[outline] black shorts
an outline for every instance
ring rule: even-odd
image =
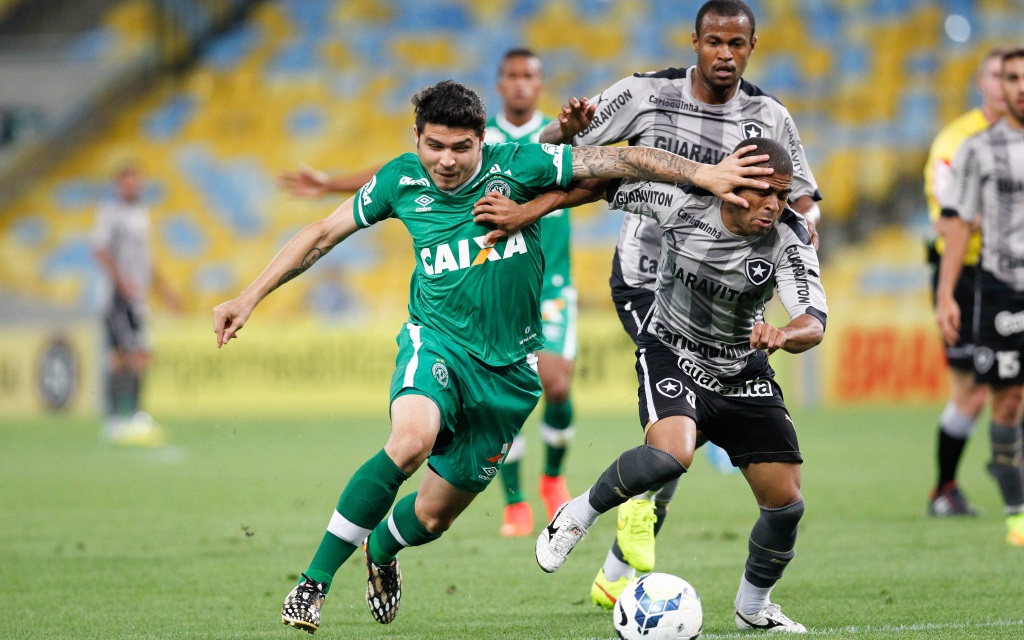
[[[774,380],[774,371],[767,364],[738,378],[719,381],[702,369],[698,363],[682,358],[659,342],[645,340],[637,352],[637,367],[640,423],[643,427],[664,417],[684,415],[694,419],[700,435],[725,450],[734,466],[743,467],[752,463],[777,462],[801,463],[802,459],[793,422],[785,405],[781,388]]]
[[[115,295],[107,312],[105,320],[109,345],[117,351],[122,352],[130,352],[143,351],[148,348],[148,341],[146,336],[145,315],[138,307],[119,295]]]
[[[638,335],[643,322],[655,300],[655,291],[641,288],[635,288],[630,291],[629,295],[617,295],[613,292],[612,299],[623,327],[636,345],[638,341]]]
[[[961,310],[961,322],[960,337],[956,345],[944,347],[948,364],[951,368],[967,372],[974,371],[974,353],[976,342],[976,330],[974,322],[976,301],[975,297],[976,285],[978,277],[978,268],[973,266],[964,266],[954,289],[954,298]],[[932,281],[932,297],[933,309],[935,305],[935,296],[938,280],[938,264],[933,262]]]
[[[1024,350],[1024,292],[1015,291],[982,268],[979,272],[975,315],[976,339],[977,343],[974,353],[974,365],[975,377],[978,382],[996,387],[1002,387],[1024,384],[1021,363],[1021,354]]]

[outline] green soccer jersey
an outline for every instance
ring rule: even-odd
[[[542,299],[556,298],[562,288],[571,285],[570,240],[570,221],[568,209],[555,210],[542,218],[541,223],[542,248],[545,259]],[[521,126],[512,125],[501,113],[489,119],[486,126],[485,143],[503,143],[507,142],[523,144],[538,142],[542,130],[553,119],[536,110],[530,121]]]
[[[355,195],[354,220],[363,229],[390,216],[402,220],[412,237],[417,264],[410,283],[409,313],[412,320],[441,332],[489,366],[503,366],[519,361],[543,345],[539,304],[543,273],[543,256],[538,225],[532,225],[490,248],[482,246],[488,229],[473,222],[473,204],[486,193],[496,190],[522,204],[551,188],[566,187],[571,178],[572,151],[569,145],[483,145],[481,165],[471,179],[452,192],[437,189],[415,153],[406,153],[388,163]]]

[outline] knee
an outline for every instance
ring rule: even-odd
[[[393,430],[384,448],[387,454],[402,471],[411,473],[418,469],[428,457],[432,449],[436,434],[417,429],[407,429]]]
[[[652,446],[669,454],[679,462],[684,468],[689,469],[692,464],[695,451],[691,442],[689,447],[686,442],[672,441],[674,442],[663,443]]]
[[[799,498],[791,503],[777,508],[773,508],[762,506],[760,508],[762,516],[771,522],[784,528],[794,527],[795,528],[802,518],[805,509],[803,499]]]
[[[445,518],[433,518],[424,523],[424,526],[427,531],[432,534],[441,534],[447,531],[451,527],[453,520]]]
[[[149,356],[148,352],[139,352],[132,354],[129,365],[133,373],[141,374],[148,368],[149,362]]]
[[[1024,404],[1024,387],[1011,387],[1000,391],[993,399],[993,420],[998,423],[1009,425],[1016,425],[1020,419],[1022,404]]]
[[[651,476],[650,480],[656,485],[661,484],[663,488],[668,485],[674,486],[680,476],[687,471],[688,465],[670,452],[648,444],[638,448],[640,455],[639,462]]]
[[[447,531],[452,525],[455,518],[446,514],[440,513],[430,513],[420,509],[417,504],[416,516],[426,531],[433,535],[440,535]]]
[[[569,400],[571,387],[568,376],[563,377],[557,377],[546,382],[543,387],[545,401],[552,404],[562,404]]]
[[[988,391],[986,387],[982,386],[975,386],[965,399],[965,409],[964,413],[976,419],[984,408],[988,395]]]
[[[669,454],[687,469],[692,465],[696,444],[696,429],[691,418],[683,416],[674,416],[659,420],[648,428],[646,440],[647,444]]]

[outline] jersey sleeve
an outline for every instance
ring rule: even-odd
[[[968,139],[957,151],[951,164],[948,186],[936,194],[939,198],[942,216],[958,217],[972,222],[980,212],[982,203],[981,174],[982,176],[981,157],[977,142],[979,138],[976,136]]]
[[[933,140],[925,166],[924,183],[924,191],[929,211],[929,216],[933,221],[939,217],[941,199],[940,194],[944,194],[950,186],[951,180],[951,165],[952,159],[949,152],[949,146],[946,140],[946,131],[943,131]]]
[[[820,271],[817,253],[809,241],[809,236],[804,228],[804,238],[792,233],[792,241],[785,245],[776,258],[775,284],[780,300],[792,320],[805,313],[816,317],[825,327],[827,318],[827,307],[824,290],[820,278]],[[800,224],[798,221],[790,224]]]
[[[777,106],[775,116],[776,120],[773,138],[789,152],[793,165],[794,171],[792,192],[790,198],[791,202],[803,196],[810,196],[816,201],[822,199],[819,189],[811,169],[795,123],[787,109],[779,103],[772,103]]]
[[[565,189],[572,180],[572,146],[564,144],[548,144],[530,143],[520,145],[515,153],[514,168],[517,178],[529,187],[541,192],[556,187]]]
[[[404,161],[404,157],[400,156],[386,164],[373,176],[369,182],[357,191],[353,208],[353,214],[356,224],[361,228],[366,228],[378,222],[394,215],[394,205],[396,190],[401,173],[400,169]]]
[[[620,210],[656,219],[661,226],[667,226],[676,212],[690,201],[691,196],[675,185],[667,183],[643,181],[622,183],[611,198],[610,207],[616,210]]]
[[[642,97],[637,77],[627,77],[620,80],[599,94],[590,99],[591,104],[597,105],[593,122],[585,129],[574,137],[572,143],[576,146],[583,145],[600,146],[627,140],[637,134],[638,118],[640,112]]]

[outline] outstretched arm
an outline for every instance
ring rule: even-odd
[[[328,217],[309,225],[297,233],[273,259],[260,275],[236,298],[216,306],[213,311],[218,348],[227,343],[244,326],[252,312],[259,302],[277,288],[302,274],[335,246],[360,228],[355,223],[353,212],[353,199],[349,198]]]
[[[357,173],[339,176],[329,176],[324,172],[302,164],[297,171],[282,171],[277,178],[279,188],[297,197],[307,197],[311,198],[320,197],[328,193],[347,193],[356,191],[371,180],[380,167],[371,168]]]
[[[582,146],[573,149],[572,180],[592,178],[631,178],[643,180],[693,184],[706,190],[720,198],[745,208],[750,204],[733,191],[738,189],[747,188],[756,190],[767,189],[769,185],[754,178],[774,173],[771,168],[750,166],[768,160],[768,155],[749,156],[745,154],[757,148],[751,145],[738,150],[715,165],[701,164],[663,150],[644,147],[598,147]]]

